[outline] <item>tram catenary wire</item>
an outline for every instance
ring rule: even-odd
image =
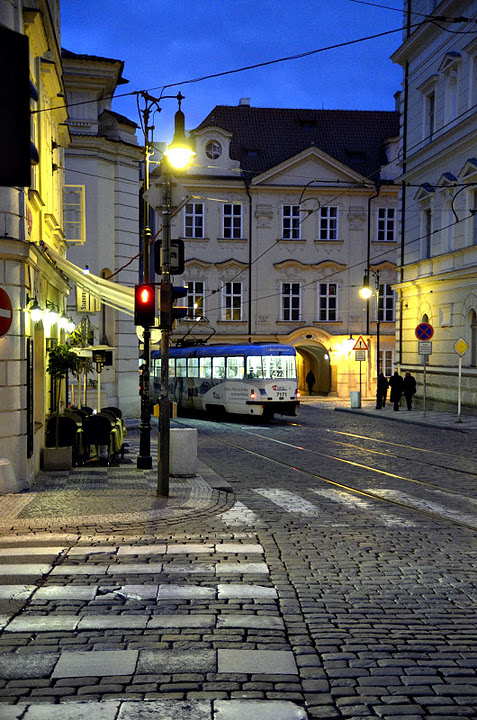
[[[277,459],[222,438],[215,434],[213,439],[228,446],[289,469],[295,472],[315,478],[340,490],[351,492],[363,497],[379,501],[381,503],[396,506],[425,516],[441,522],[443,521],[477,532],[477,526],[463,521],[412,505],[393,498],[386,497],[368,490],[361,490],[357,488],[318,474],[282,460]],[[385,472],[385,475],[432,488],[462,498],[462,496],[450,490],[445,489],[430,483]],[[289,444],[297,449],[310,453],[321,455],[336,460],[342,460],[333,456],[319,453]],[[381,472],[375,468],[357,464],[358,466],[371,472]],[[242,428],[244,433],[257,437],[256,433],[246,431]],[[275,441],[274,439],[260,434],[260,438]],[[283,441],[276,441],[286,445]],[[351,461],[342,461],[348,463]]]

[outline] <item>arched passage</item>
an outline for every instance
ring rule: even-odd
[[[316,381],[312,392],[321,395],[326,395],[330,392],[331,386],[331,373],[329,353],[325,346],[317,342],[309,345],[296,345],[297,357],[298,382],[300,392],[304,394],[308,394],[308,388],[305,379],[309,370],[312,370]]]

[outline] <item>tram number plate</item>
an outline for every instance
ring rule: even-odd
[[[277,392],[277,397],[280,401],[281,400],[285,399],[286,395],[286,392]]]

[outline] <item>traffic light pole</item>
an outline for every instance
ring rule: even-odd
[[[144,363],[142,367],[142,373],[141,412],[139,430],[140,439],[139,444],[139,454],[137,458],[137,469],[152,469],[152,459],[150,449],[151,421],[150,398],[150,326],[143,326],[143,347]],[[150,228],[149,209],[148,202],[143,201],[143,282],[150,283],[150,253],[152,233]],[[149,134],[153,129],[149,124],[150,111],[155,102],[151,103],[152,98],[145,96],[146,105],[143,111],[145,140],[144,153],[144,193],[149,189],[149,167],[150,145]]]
[[[169,357],[170,327],[162,327],[161,334],[161,392],[159,400],[159,453],[158,472],[157,495],[169,497],[170,416],[169,385]],[[162,248],[161,259],[162,270],[161,284],[170,284],[171,280],[170,272],[171,266],[171,175],[167,167],[167,158],[163,163],[164,182]]]

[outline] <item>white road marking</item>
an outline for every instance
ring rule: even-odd
[[[268,499],[276,505],[290,512],[298,513],[305,516],[315,516],[320,514],[320,509],[315,505],[297,494],[292,493],[286,490],[275,488],[264,488],[260,489],[254,489],[255,492]]]
[[[385,526],[415,527],[415,523],[411,521],[400,518],[382,510],[381,508],[377,507],[375,503],[353,494],[342,490],[326,489],[313,489],[314,493],[338,503],[345,505],[353,509],[358,509],[376,514],[378,518]]]
[[[228,525],[238,525],[240,524],[255,525],[259,520],[256,514],[241,502],[236,502],[232,508],[218,516],[222,521]]]
[[[397,490],[383,488],[373,489],[369,491],[384,498],[387,498],[410,505],[419,509],[431,512],[445,518],[449,518],[461,522],[473,525],[477,524],[477,515],[468,514],[458,511],[446,506],[423,498],[419,498]]]

